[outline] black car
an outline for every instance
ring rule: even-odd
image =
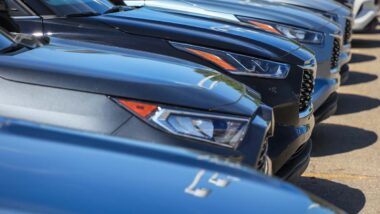
[[[270,164],[266,155],[268,138],[273,134],[272,125],[272,109],[262,104],[257,93],[232,79],[218,72],[190,62],[145,52],[59,39],[37,39],[22,34],[10,36],[0,31],[0,116],[19,119],[55,126],[125,138],[140,138],[147,142],[184,147],[237,160],[265,172],[270,173]]]
[[[303,48],[297,43],[288,39],[258,30],[254,30],[250,27],[238,23],[234,23],[144,8],[117,7],[105,0],[96,0],[85,1],[81,0],[56,2],[41,0],[17,0],[11,2],[12,17],[19,25],[22,32],[37,35],[41,35],[93,42],[149,52],[181,59],[206,66],[219,71],[249,86],[260,93],[264,102],[273,107],[276,120],[275,138],[271,138],[269,151],[276,174],[285,178],[302,173],[308,164],[311,147],[310,136],[314,126],[314,121],[311,97],[314,85],[315,69],[315,58],[311,52]],[[132,137],[139,139],[145,136],[137,134]]]

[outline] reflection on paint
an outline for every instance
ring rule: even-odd
[[[196,175],[194,178],[194,179],[190,185],[186,188],[185,189],[185,193],[192,195],[196,197],[203,198],[208,196],[211,191],[210,189],[202,188],[197,188],[197,186],[200,182],[206,171],[204,170],[200,170]]]
[[[219,81],[213,81],[212,79],[217,76],[220,76],[218,75],[213,75],[206,77],[203,79],[199,81],[198,86],[206,89],[212,90],[217,85]],[[211,83],[207,85],[206,85],[209,81]]]
[[[195,197],[202,198],[208,197],[212,192],[212,187],[223,188],[227,188],[232,182],[236,182],[240,181],[239,179],[231,176],[224,175],[214,172],[211,176],[207,178],[206,174],[207,170],[202,169],[198,171],[190,185],[186,187],[184,192]],[[205,180],[212,186],[206,187],[200,187],[201,182],[204,177],[206,177]]]
[[[209,183],[213,184],[218,187],[223,187],[223,188],[228,186],[230,183],[230,181],[226,179],[220,178],[219,177],[219,173],[214,173],[209,180]]]

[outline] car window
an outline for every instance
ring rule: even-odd
[[[42,2],[59,16],[65,16],[73,14],[88,13],[88,12],[97,13],[101,14],[113,7],[113,4],[111,3],[107,0],[41,0]]]
[[[22,6],[17,2],[14,0],[6,0],[6,2],[9,8],[9,12],[11,16],[30,16],[31,14]]]

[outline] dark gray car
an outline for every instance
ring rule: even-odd
[[[316,121],[319,122],[335,113],[337,106],[337,95],[336,91],[340,84],[340,53],[343,48],[343,33],[335,23],[324,17],[308,10],[288,5],[280,5],[275,3],[261,2],[235,2],[223,0],[210,1],[204,0],[147,0],[143,1],[125,0],[124,3],[130,6],[142,6],[156,8],[173,11],[189,15],[208,17],[212,19],[221,19],[233,22],[244,22],[255,28],[260,29],[298,41],[315,53],[318,64],[317,69],[317,77],[312,99],[314,107]]]

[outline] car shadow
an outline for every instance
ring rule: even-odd
[[[300,177],[291,182],[292,183],[308,192],[312,193],[317,196],[344,210],[349,213],[359,213],[364,207],[366,202],[366,198],[364,193],[359,189],[353,188],[343,184],[328,180],[312,177]]]
[[[352,40],[352,47],[355,48],[367,48],[365,49],[374,48],[379,48],[380,46],[380,40],[361,39],[357,39],[357,38]]]
[[[364,73],[365,72],[350,71],[350,76],[349,78],[342,86],[354,85],[359,84],[370,82],[378,79],[378,76],[374,74]]]
[[[359,63],[373,61],[377,59],[377,57],[372,55],[362,54],[357,53],[353,53],[352,55],[352,59],[351,59],[350,63]]]
[[[337,154],[349,152],[355,150],[365,148],[377,142],[378,136],[375,132],[354,127],[324,123],[322,123],[315,127],[312,135],[313,147],[311,157],[320,157]]]
[[[342,115],[356,113],[365,111],[370,110],[376,108],[380,106],[380,100],[378,99],[360,95],[350,94],[339,93],[338,103],[338,107],[337,111],[334,115]]]

